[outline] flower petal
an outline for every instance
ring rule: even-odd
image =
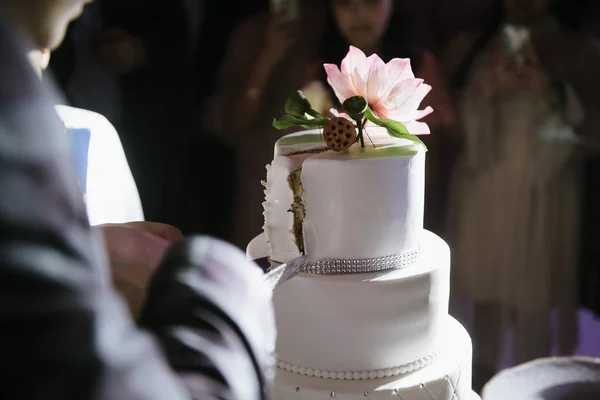
[[[377,55],[371,64],[369,76],[366,89],[366,98],[369,104],[377,104],[388,91],[389,83],[386,65]]]
[[[412,120],[419,120],[425,117],[430,114],[434,111],[432,107],[428,106],[424,109],[420,110],[417,109],[408,117]]]
[[[403,123],[411,135],[421,135],[430,134],[430,130],[427,124],[423,122],[415,121],[406,121],[408,122],[403,122]]]
[[[408,113],[401,109],[393,109],[391,110],[382,108],[374,109],[372,110],[377,117],[395,120],[405,124],[406,121],[419,120],[425,117],[430,114],[434,111],[432,107],[428,106],[424,109],[420,110],[414,110]]]
[[[368,57],[358,48],[350,46],[349,52],[341,63],[341,69],[331,64],[324,64],[328,77],[328,81],[335,93],[339,101],[343,103],[347,98],[357,95],[365,96],[376,117],[392,119],[403,123],[411,134],[430,134],[428,124],[418,121],[434,111],[430,106],[420,110],[419,106],[431,89],[429,85],[424,84],[422,79],[416,79],[412,70],[410,60],[398,58],[392,59],[387,65],[375,54]],[[336,116],[340,116],[350,119],[347,115],[332,109],[331,113]]]
[[[400,80],[409,79],[414,79],[415,77],[411,67],[411,63],[409,59],[394,58],[388,62],[386,66],[389,77],[391,82],[395,83]]]
[[[376,93],[373,88],[369,88],[369,95],[371,98],[369,103],[373,105],[385,100],[385,99],[393,88],[398,82],[400,77],[406,68],[410,69],[410,63],[408,59],[400,59],[396,58],[378,69],[377,74],[377,86]]]
[[[351,81],[350,77],[342,73],[336,65],[332,64],[323,64],[327,75],[327,81],[334,91],[334,92],[341,104],[348,98],[353,96],[357,94],[355,89]]]
[[[389,110],[395,109],[401,107],[413,97],[417,91],[419,87],[423,85],[423,79],[407,79],[396,82],[396,84],[388,94],[386,98],[381,101],[378,107]]]
[[[417,110],[420,104],[424,98],[431,90],[431,86],[424,84],[420,84],[412,94],[406,98],[404,100],[402,103],[398,102],[395,107],[386,107],[388,114],[393,116],[400,121],[406,121],[404,120],[414,119],[412,116]]]
[[[369,104],[377,103],[380,99],[376,97],[379,87],[379,71],[384,72],[385,64],[375,53],[367,58],[364,62],[356,66],[352,78],[353,83],[357,93],[366,98]],[[382,79],[386,79],[383,76]]]
[[[341,117],[349,120],[353,122],[354,124],[354,121],[348,114],[341,112],[334,108],[332,108],[328,111],[335,117]]]
[[[341,72],[347,76],[351,77],[356,67],[361,64],[366,60],[366,55],[359,49],[353,46],[350,46],[349,51],[345,58],[341,61]]]
[[[395,58],[386,64],[386,69],[387,79],[386,83],[382,85],[386,89],[382,91],[380,97],[380,101],[384,102],[386,97],[389,97],[390,93],[394,87],[401,81],[406,80],[415,79],[414,75],[412,71],[410,63],[410,59],[405,59]]]

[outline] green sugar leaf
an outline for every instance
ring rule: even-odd
[[[323,118],[309,118],[305,116],[299,117],[289,114],[283,114],[280,118],[273,121],[273,125],[277,130],[287,129],[293,127],[302,127],[308,129],[322,127],[329,121]]]
[[[424,147],[425,151],[427,149],[426,145],[416,136],[411,134],[403,124],[394,120],[377,118],[373,113],[371,109],[367,107],[365,114],[365,118],[370,121],[379,126],[387,129],[389,135],[397,138],[410,140]]]
[[[303,92],[298,90],[291,93],[287,98],[285,102],[285,112],[290,115],[303,118],[307,114],[312,110],[311,104],[306,98]]]

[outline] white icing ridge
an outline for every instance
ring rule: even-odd
[[[353,380],[369,380],[393,377],[416,371],[429,365],[436,359],[441,351],[436,351],[431,354],[414,362],[395,367],[368,371],[326,371],[298,366],[279,360],[277,362],[277,367],[284,370],[306,376],[326,379]]]
[[[294,200],[294,195],[287,180],[288,176],[295,170],[301,166],[303,160],[309,155],[298,155],[296,156],[286,156],[276,157],[271,164],[267,166],[267,185],[265,191],[265,200],[263,203],[265,223],[264,231],[266,233],[269,245],[269,253],[272,259],[279,262],[286,262],[301,255],[295,240],[293,229],[294,219],[293,213],[289,211]]]

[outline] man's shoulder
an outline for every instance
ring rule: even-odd
[[[101,114],[88,110],[62,105],[57,105],[56,110],[70,134],[75,154],[79,175],[80,182],[87,201],[87,206],[89,218],[92,225],[107,223],[116,223],[143,220],[143,213],[135,182],[133,178],[117,132],[111,123]]]
[[[108,121],[108,119],[101,114],[88,110],[65,105],[55,105],[56,111],[68,129],[86,128],[91,130],[95,128],[100,129],[104,128],[113,131],[115,130],[114,126]]]
[[[118,134],[112,123],[103,115],[93,111],[64,105],[55,106],[57,113],[68,130],[73,134],[80,132],[90,136],[90,141],[93,142],[92,150],[115,152],[115,151],[122,152],[122,145]]]

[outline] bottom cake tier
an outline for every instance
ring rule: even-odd
[[[278,368],[274,389],[274,398],[280,400],[298,399],[305,400],[324,400],[333,398],[343,400],[375,400],[379,399],[420,400],[471,400],[478,397],[471,391],[472,367],[472,346],[470,337],[462,325],[449,316],[444,331],[443,345],[437,358],[429,365],[419,370],[396,377],[367,380],[335,380],[311,377],[284,370]]]

